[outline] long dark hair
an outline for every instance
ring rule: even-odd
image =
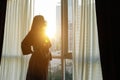
[[[31,25],[31,30],[39,30],[43,27],[45,27],[46,23],[46,21],[45,21],[43,16],[41,15],[37,15],[33,18],[32,27]]]

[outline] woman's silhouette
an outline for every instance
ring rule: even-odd
[[[49,39],[45,34],[45,29],[46,23],[43,16],[42,15],[38,15],[34,17],[31,29],[27,35],[24,39],[21,44],[22,51],[24,55],[31,54],[32,54],[30,59],[27,73],[26,80],[47,80],[48,72],[48,66],[49,62],[51,59],[51,53],[49,51],[50,46],[51,48],[51,44]]]

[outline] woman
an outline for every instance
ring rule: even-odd
[[[48,72],[48,66],[49,62],[51,59],[51,53],[49,51],[50,46],[51,48],[51,44],[49,38],[45,35],[45,31],[46,23],[43,16],[42,15],[38,15],[34,17],[31,29],[30,31],[24,39],[21,44],[22,51],[24,55],[32,53],[30,54],[32,54],[30,59],[27,73],[26,80],[47,80]]]

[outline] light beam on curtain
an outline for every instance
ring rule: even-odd
[[[32,19],[33,13],[32,14],[33,8],[33,0],[7,0],[7,5],[6,16],[4,36],[3,47],[2,57],[1,61],[0,72],[0,80],[25,80],[27,68],[28,62],[29,57],[23,56],[21,52],[21,42],[24,37],[28,31],[29,31]]]
[[[73,0],[73,18],[74,34],[74,39],[73,44],[74,42],[73,53],[73,80],[102,80],[101,66],[100,61],[99,51],[98,42],[98,37],[96,21],[95,3],[95,0]]]

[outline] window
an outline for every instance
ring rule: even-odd
[[[48,26],[48,30],[47,30],[49,38],[50,37],[52,45],[52,47],[50,48],[52,55],[53,58],[49,65],[49,80],[72,80],[72,41],[73,43],[72,38],[73,40],[72,33],[72,29],[73,31],[72,26],[72,0],[53,0],[52,2],[49,0],[35,0],[34,15],[38,14],[42,14],[45,18],[47,22]]]

